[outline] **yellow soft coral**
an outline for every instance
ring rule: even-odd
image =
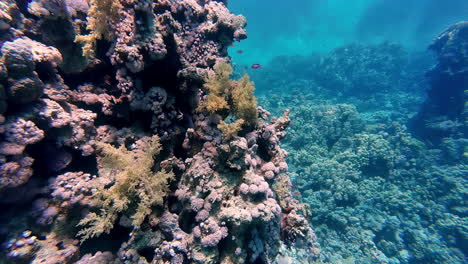
[[[230,76],[232,73],[232,69],[230,65],[226,63],[217,63],[214,68],[215,74],[209,77],[206,81],[204,85],[208,92],[206,100],[202,102],[199,106],[199,110],[206,110],[211,113],[215,113],[225,109],[229,109],[228,100],[229,91],[231,90],[231,83]]]
[[[244,77],[238,81],[229,79],[232,73],[232,66],[224,61],[215,65],[214,70],[214,74],[207,78],[204,86],[207,90],[208,94],[205,99],[200,104],[198,108],[199,111],[207,111],[210,113],[214,113],[221,114],[224,118],[230,114],[238,119],[237,121],[230,124],[225,123],[224,121],[219,124],[218,128],[222,131],[225,136],[231,137],[240,130],[242,125],[246,125],[250,126],[255,125],[257,118],[257,101],[254,95],[254,84],[249,79],[248,75],[244,75]]]
[[[113,184],[109,187],[98,190],[94,195],[94,203],[96,207],[100,209],[99,213],[92,212],[79,222],[78,226],[85,226],[78,234],[83,241],[101,234],[110,232],[119,213],[123,213],[131,218],[132,224],[136,227],[140,226],[146,216],[151,213],[151,207],[155,205],[162,206],[168,190],[168,181],[174,177],[174,173],[165,171],[153,172],[152,170],[154,163],[154,156],[158,155],[161,149],[158,136],[154,136],[140,142],[141,147],[136,151],[129,151],[123,146],[117,149],[110,145],[102,143],[98,144],[103,156],[100,160],[101,168],[99,174],[103,177],[114,177]]]
[[[79,35],[75,37],[75,42],[83,43],[83,55],[87,57],[94,56],[96,45],[96,41],[104,38],[109,41],[112,41],[114,38],[114,34],[110,28],[113,23],[118,19],[118,11],[123,8],[123,7],[119,0],[90,0],[89,3],[90,7],[88,11],[88,15],[87,20],[88,24],[86,29],[91,32],[87,35]]]
[[[241,129],[243,124],[244,124],[244,120],[240,119],[230,124],[229,124],[224,121],[221,121],[217,126],[220,131],[221,129],[222,134],[225,139],[231,139],[236,136]]]
[[[243,119],[246,123],[251,124],[255,123],[257,119],[257,101],[254,95],[254,84],[249,79],[249,75],[245,74],[242,79],[238,81],[233,85],[232,90],[232,100],[235,114],[238,118]]]

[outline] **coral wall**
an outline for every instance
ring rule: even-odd
[[[6,0],[0,3],[0,193],[2,210],[0,236],[4,249],[0,257],[1,263],[213,263],[309,263],[318,258],[319,251],[315,235],[306,219],[310,210],[292,196],[285,151],[279,145],[289,123],[288,112],[279,118],[271,118],[268,112],[256,106],[252,84],[244,77],[228,97],[234,107],[218,113],[198,106],[208,100],[212,92],[205,84],[215,75],[214,66],[229,63],[227,46],[246,37],[244,17],[234,15],[225,7],[226,1],[194,0],[174,1],[92,0],[69,1],[35,0],[30,2]],[[230,126],[233,117],[246,119],[236,125],[236,132],[227,138],[218,127]]]

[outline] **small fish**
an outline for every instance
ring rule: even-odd
[[[233,44],[231,44],[230,47],[235,47],[235,45]]]
[[[262,67],[262,65],[258,64],[254,64],[250,67],[253,69],[258,69]]]
[[[244,53],[243,52],[243,50],[237,50],[236,52],[240,54]]]
[[[300,193],[296,191],[295,193],[294,191],[294,195],[299,196],[300,194]]]

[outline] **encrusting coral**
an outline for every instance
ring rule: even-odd
[[[98,213],[90,212],[85,218],[80,221],[79,225],[86,227],[77,234],[84,240],[101,234],[110,232],[119,213],[123,213],[129,216],[134,227],[139,227],[147,215],[151,214],[151,208],[156,205],[163,206],[164,199],[168,192],[169,180],[173,179],[174,175],[171,171],[167,172],[162,170],[157,172],[153,172],[154,162],[155,157],[160,153],[161,149],[158,136],[154,136],[150,138],[145,138],[136,143],[139,145],[134,151],[128,151],[124,145],[117,149],[108,144],[102,143],[98,144],[98,149],[103,153],[99,163],[103,166],[100,170],[101,177],[109,177],[113,182],[96,190],[93,195],[95,199],[91,202],[98,208]],[[132,212],[130,214],[126,213],[128,211]]]

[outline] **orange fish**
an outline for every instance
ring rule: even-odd
[[[297,196],[301,194],[298,192],[294,192],[294,195],[298,195]]]
[[[235,45],[233,44],[231,44],[230,47],[235,47]]]

